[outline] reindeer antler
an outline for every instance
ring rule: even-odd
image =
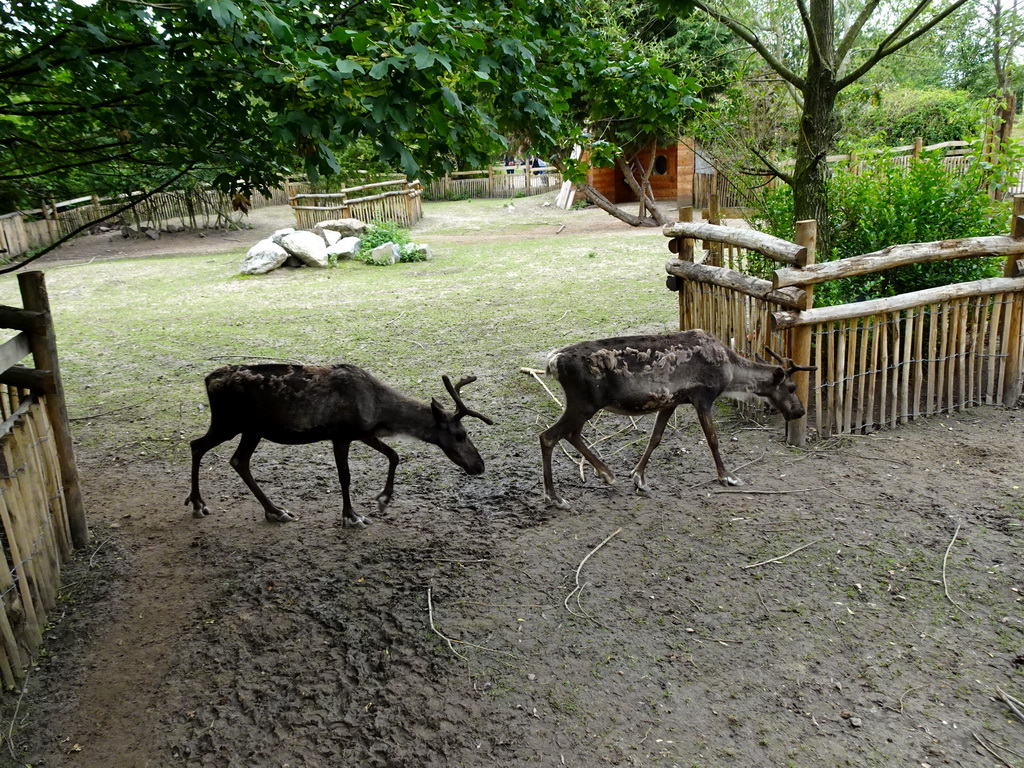
[[[768,354],[776,360],[787,371],[788,375],[798,371],[813,371],[817,370],[817,366],[797,366],[792,359],[782,357],[773,351],[770,347],[766,346],[765,348]]]
[[[494,421],[480,413],[466,407],[459,393],[462,387],[476,381],[477,377],[473,376],[465,377],[456,384],[453,385],[450,379],[447,375],[443,375],[442,378],[444,385],[456,404],[455,420],[459,420],[465,416],[472,416],[481,420],[488,425],[493,425]]]

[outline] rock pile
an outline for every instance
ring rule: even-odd
[[[290,228],[279,230],[252,247],[247,254],[241,266],[241,273],[252,275],[265,274],[284,265],[297,266],[326,267],[332,257],[336,260],[350,259],[359,252],[362,237],[370,226],[356,219],[340,219],[317,223],[313,230],[297,230]]]
[[[360,252],[364,236],[371,226],[357,219],[350,218],[320,222],[311,230],[282,229],[254,245],[247,254],[241,266],[241,273],[249,275],[265,274],[282,266],[297,267],[303,266],[326,267],[333,261],[349,260],[356,257]],[[431,255],[429,247],[423,244],[411,243],[400,246],[390,241],[375,248],[370,255],[365,257],[367,263],[377,265],[389,265],[402,261],[421,261],[429,259]]]

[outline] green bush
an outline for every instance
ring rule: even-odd
[[[903,167],[884,154],[873,155],[858,168],[847,166],[835,169],[827,189],[833,229],[831,254],[817,253],[818,261],[836,260],[879,250],[891,245],[1007,233],[1009,225],[1009,204],[993,201],[988,194],[989,185],[1000,186],[1006,182],[1006,175],[1017,158],[1003,158],[997,166],[976,160],[960,170],[947,169],[940,154],[926,153]],[[1002,259],[960,259],[909,266],[823,284],[815,288],[816,307],[895,295],[921,289],[993,276],[1001,272]],[[754,226],[778,237],[793,240],[792,194],[788,187],[780,187],[761,195],[751,221]],[[766,275],[776,265],[755,261],[751,269]]]
[[[949,141],[969,140],[978,134],[978,126],[991,107],[986,100],[976,98],[966,91],[943,89],[919,89],[897,88],[883,91],[878,89],[853,92],[844,99],[841,107],[845,134],[849,136],[872,136],[880,143],[892,146],[911,144],[920,137],[926,145]]]
[[[381,245],[391,242],[399,247],[401,255],[400,261],[404,263],[425,260],[425,256],[412,242],[408,231],[393,222],[378,222],[371,225],[363,236],[358,257],[362,261],[366,262],[374,249]]]

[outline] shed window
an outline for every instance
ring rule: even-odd
[[[668,160],[666,156],[658,154],[655,159],[653,171],[654,175],[666,175],[668,171]]]

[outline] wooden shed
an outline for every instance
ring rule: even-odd
[[[695,166],[700,160],[694,149],[692,140],[681,139],[677,144],[656,148],[651,182],[656,200],[675,201],[680,206],[694,206],[694,182]],[[638,201],[637,197],[626,182],[621,170],[617,166],[608,168],[593,168],[589,171],[587,181],[611,202],[618,204]],[[638,160],[645,165],[651,161],[650,151],[643,151]]]

